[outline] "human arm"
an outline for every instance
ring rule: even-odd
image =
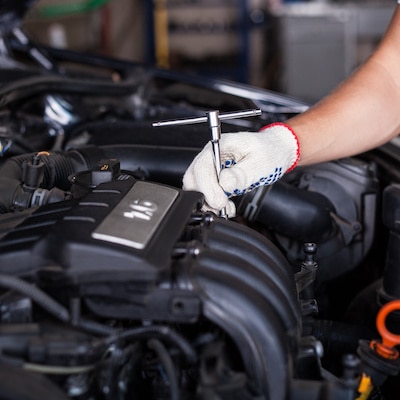
[[[183,181],[185,189],[198,190],[205,194],[206,208],[215,211],[223,207],[228,207],[230,216],[235,215],[234,206],[227,197],[244,193],[262,184],[274,183],[275,179],[268,181],[263,178],[274,174],[277,168],[284,173],[292,170],[298,160],[299,165],[306,165],[354,155],[376,147],[388,141],[400,132],[400,6],[398,6],[386,33],[375,53],[343,83],[328,96],[304,113],[286,121],[287,126],[283,125],[278,133],[275,128],[268,127],[257,133],[239,133],[222,135],[220,145],[223,161],[228,161],[231,166],[221,171],[219,182],[215,174],[210,146],[206,147],[193,162],[185,174]],[[292,159],[295,153],[300,155],[299,159]]]
[[[395,136],[400,132],[400,6],[398,6],[386,33],[377,49],[368,60],[328,96],[304,113],[285,122],[296,132],[300,143],[301,151],[299,165],[305,165],[332,160],[361,153],[385,143]]]

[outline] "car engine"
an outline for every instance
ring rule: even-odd
[[[310,105],[285,95],[237,83],[197,77],[107,57],[51,48],[33,42],[21,29],[21,21],[32,1],[21,2],[20,7],[6,0],[1,10],[0,156],[0,398],[18,400],[57,399],[169,399],[336,400],[397,399],[400,333],[400,266],[398,213],[400,209],[400,148],[397,140],[360,156],[295,169],[278,182],[234,199],[239,215],[230,220],[202,210],[203,194],[181,190],[181,179],[190,162],[211,137],[207,125],[154,127],[153,122],[206,116],[210,109],[232,114],[239,110],[260,110],[259,116],[223,121],[221,133],[252,130],[302,112]]]

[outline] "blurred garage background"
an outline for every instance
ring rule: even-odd
[[[228,79],[282,92],[312,102],[316,102],[353,71],[371,52],[379,42],[389,22],[396,3],[392,0],[337,1],[320,0],[306,1],[262,0],[55,0],[38,0],[26,19],[24,29],[38,42],[58,47],[97,53],[202,75]]]

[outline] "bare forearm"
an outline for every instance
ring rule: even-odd
[[[357,154],[385,143],[400,132],[400,50],[397,49],[400,38],[400,11],[397,10],[388,33],[377,52],[372,56],[370,60],[326,98],[305,113],[287,121],[297,134],[299,138],[301,149],[300,165],[311,164]]]

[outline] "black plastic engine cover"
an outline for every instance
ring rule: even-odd
[[[231,337],[240,354],[238,363],[242,364],[255,393],[271,393],[270,399],[285,399],[294,356],[297,351],[301,325],[301,317],[293,274],[286,260],[272,242],[250,228],[199,211],[203,199],[200,193],[183,191],[173,187],[146,181],[138,181],[127,175],[120,175],[113,181],[100,184],[82,198],[57,203],[18,213],[10,213],[0,217],[0,274],[13,274],[32,281],[51,297],[66,305],[76,321],[82,316],[87,320],[99,319],[179,323],[196,330],[203,324],[216,328]],[[76,301],[81,305],[76,313]]]
[[[191,214],[201,202],[201,195],[194,192],[185,192],[168,186],[136,180],[126,175],[124,179],[101,184],[83,198],[40,207],[33,211],[2,216],[0,223],[3,236],[0,246],[0,273],[26,276],[40,274],[40,280],[56,283],[58,281],[64,285],[75,285],[135,281],[155,283],[170,266],[172,248],[179,238]]]

